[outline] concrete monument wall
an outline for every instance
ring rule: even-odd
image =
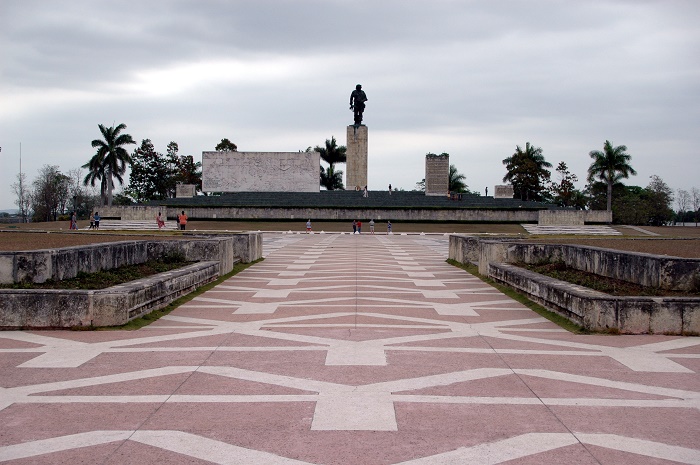
[[[427,154],[425,161],[425,195],[430,196],[446,196],[449,191],[449,155],[446,154],[442,155]]]
[[[351,125],[347,127],[347,149],[346,154],[347,158],[346,167],[346,181],[345,186],[346,190],[361,189],[368,185],[368,131],[367,126],[363,125],[357,126]]]
[[[496,185],[495,187],[494,198],[513,198],[514,194],[514,190],[512,185]]]
[[[190,198],[196,196],[196,186],[192,184],[176,184],[176,198]]]
[[[319,152],[203,152],[202,167],[203,192],[319,192],[319,176],[320,156]]]

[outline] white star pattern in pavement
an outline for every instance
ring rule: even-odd
[[[266,259],[185,304],[148,327],[135,332],[6,331],[0,335],[0,461],[30,460],[34,463],[54,463],[81,457],[91,463],[127,463],[154,456],[173,463],[308,464],[501,464],[551,463],[614,464],[700,463],[698,448],[700,341],[697,337],[572,335],[474,277],[445,263],[448,239],[444,236],[294,235],[265,235]]]

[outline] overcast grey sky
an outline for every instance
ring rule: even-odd
[[[15,208],[10,186],[18,173],[21,142],[23,170],[32,181],[43,164],[59,165],[64,172],[86,163],[94,152],[89,142],[100,136],[97,124],[125,123],[137,143],[148,137],[163,154],[169,141],[177,141],[181,155],[194,155],[196,160],[225,137],[236,143],[241,151],[296,151],[324,143],[332,135],[344,146],[346,126],[353,123],[348,97],[358,82],[369,96],[364,121],[369,131],[369,189],[386,189],[388,184],[409,190],[424,177],[424,154],[449,152],[451,162],[466,175],[469,188],[480,191],[501,183],[506,171],[501,161],[527,142],[542,148],[544,157],[555,166],[563,160],[579,178],[578,188],[583,187],[591,150],[601,150],[606,139],[617,145],[626,145],[638,174],[625,183],[646,186],[651,175],[658,174],[674,189],[700,187],[700,26],[700,0],[470,1],[345,0],[163,1],[70,1],[0,0],[0,209]]]

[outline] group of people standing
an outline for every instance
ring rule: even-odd
[[[353,220],[352,226],[353,230],[353,234],[361,234],[362,226],[362,222],[357,220]],[[370,230],[370,234],[374,234],[375,230],[375,223],[372,218],[369,223]],[[387,234],[392,234],[392,225],[390,221],[387,221]]]

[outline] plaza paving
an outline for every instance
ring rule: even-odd
[[[700,337],[572,335],[465,272],[446,264],[447,239],[443,236],[303,234],[265,235],[266,259],[182,306],[149,327],[133,332],[0,332],[0,461],[16,464],[318,464],[409,464],[413,465],[484,464],[700,464]]]

